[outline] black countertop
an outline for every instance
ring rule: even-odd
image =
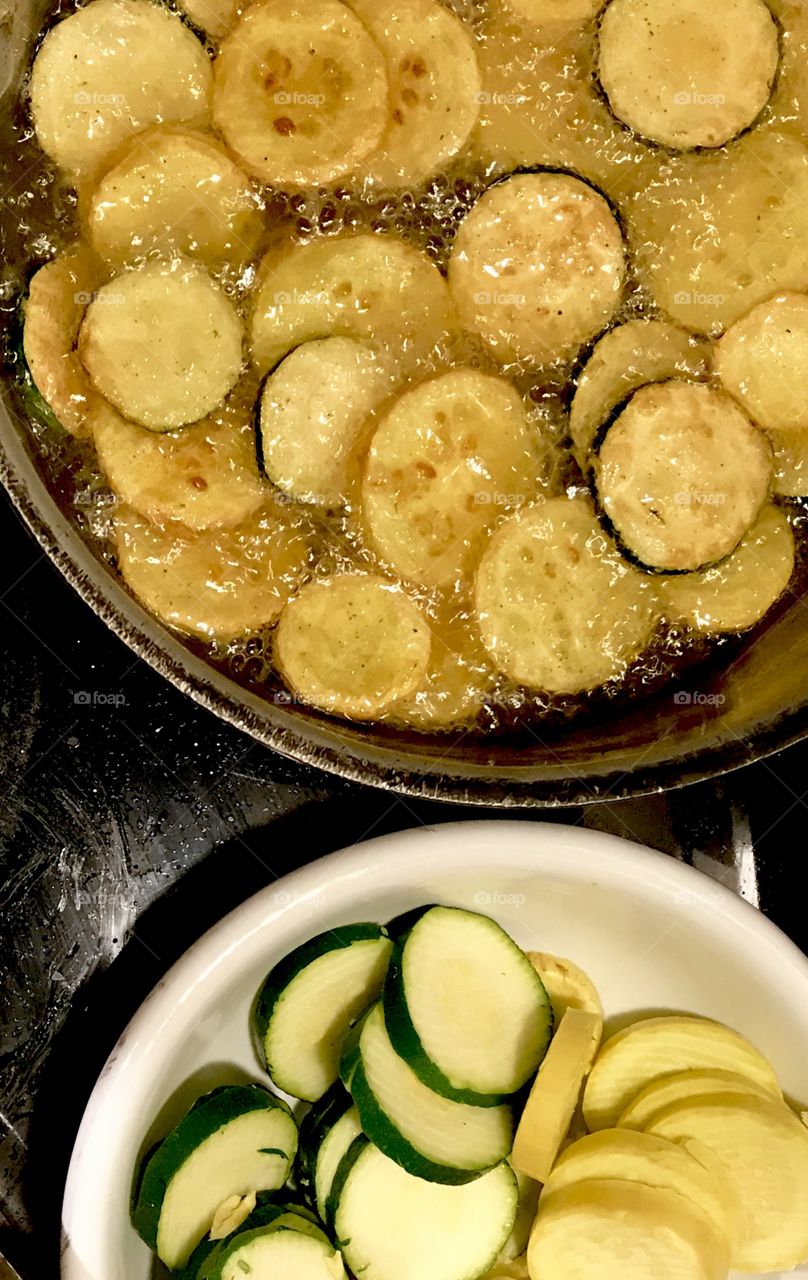
[[[188,945],[227,911],[284,873],[335,848],[396,829],[495,813],[403,798],[341,781],[273,754],[185,699],[124,647],[88,609],[43,556],[4,498],[0,498],[0,783],[0,1249],[28,1280],[56,1280],[61,1196],[72,1142],[89,1092],[118,1034],[151,987]],[[516,820],[577,822],[628,836],[696,864],[741,891],[808,950],[806,829],[807,743],[722,780],[647,799],[509,816]]]

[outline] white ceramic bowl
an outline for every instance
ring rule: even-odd
[[[146,1280],[151,1273],[150,1255],[129,1224],[128,1209],[133,1167],[142,1151],[176,1121],[199,1093],[229,1079],[262,1078],[249,1030],[251,1004],[268,969],[293,947],[331,925],[365,919],[384,921],[413,906],[433,901],[474,908],[495,916],[521,945],[570,956],[594,977],[612,1027],[642,1011],[679,1010],[710,1016],[733,1026],[756,1042],[775,1064],[786,1092],[808,1102],[808,959],[766,919],[730,892],[691,868],[616,837],[558,825],[515,822],[474,822],[444,825],[381,838],[324,858],[256,895],[205,935],[172,969],[139,1010],[112,1053],[90,1099],[74,1148],[63,1209],[63,1280]]]

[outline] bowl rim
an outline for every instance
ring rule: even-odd
[[[401,870],[429,872],[439,862],[441,873],[487,873],[501,866],[497,856],[506,844],[513,874],[559,879],[571,885],[595,883],[618,892],[629,888],[636,902],[666,899],[673,913],[709,913],[711,936],[737,951],[740,935],[761,969],[776,974],[778,985],[790,988],[793,1008],[808,1010],[808,957],[771,920],[725,885],[680,860],[617,835],[554,822],[497,819],[442,823],[389,834],[338,850],[292,872],[255,893],[201,936],[175,963],[138,1008],[112,1050],[90,1095],[75,1141],[66,1182],[62,1213],[62,1280],[87,1280],[87,1273],[70,1244],[73,1227],[84,1219],[94,1220],[98,1187],[97,1152],[109,1150],[105,1112],[118,1113],[118,1095],[133,1075],[137,1080],[142,1058],[166,1053],[164,1029],[170,1025],[174,1042],[198,1019],[219,982],[224,986],[266,936],[269,951],[285,923],[322,926],[323,898],[330,894],[349,912],[363,903],[366,890],[381,892],[402,885]]]

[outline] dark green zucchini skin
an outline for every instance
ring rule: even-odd
[[[307,1113],[300,1124],[298,1152],[296,1166],[296,1183],[310,1205],[315,1206],[315,1178],[317,1157],[322,1143],[332,1128],[353,1105],[353,1101],[341,1081],[337,1081]]]
[[[352,1143],[343,1157],[337,1169],[327,1198],[326,1213],[329,1222],[333,1224],[340,1198],[348,1178],[357,1162],[365,1151],[371,1144],[369,1140],[364,1134],[360,1134]],[[339,1239],[336,1244],[340,1247]]]
[[[291,1116],[291,1111],[284,1101],[258,1084],[220,1086],[199,1099],[177,1125],[146,1158],[134,1187],[131,1217],[133,1225],[141,1237],[151,1248],[156,1249],[160,1215],[168,1184],[177,1171],[196,1148],[237,1117],[262,1109],[281,1109]]]
[[[281,1199],[278,1193],[259,1193],[255,1208],[236,1231],[222,1241],[202,1243],[208,1247],[202,1252],[203,1246],[199,1246],[199,1269],[181,1280],[219,1280],[223,1267],[232,1251],[243,1246],[247,1240],[261,1234],[283,1215],[290,1213],[296,1214],[318,1228],[326,1236],[323,1225],[307,1206],[296,1202]]]

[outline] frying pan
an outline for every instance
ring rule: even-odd
[[[427,735],[387,725],[366,726],[339,721],[305,707],[269,698],[236,683],[143,610],[83,537],[47,486],[28,425],[13,397],[10,371],[5,371],[0,388],[0,478],[42,548],[89,605],[133,650],[191,698],[278,752],[345,777],[404,793],[465,803],[505,806],[550,806],[645,794],[723,773],[778,750],[808,734],[808,628],[803,600],[789,595],[760,628],[736,644],[718,648],[708,663],[691,669],[686,685],[666,686],[653,695],[599,703],[592,713],[570,722],[489,737],[462,730],[447,734]],[[18,0],[0,13],[0,111],[10,111],[20,74],[42,21],[43,7],[32,0]]]

